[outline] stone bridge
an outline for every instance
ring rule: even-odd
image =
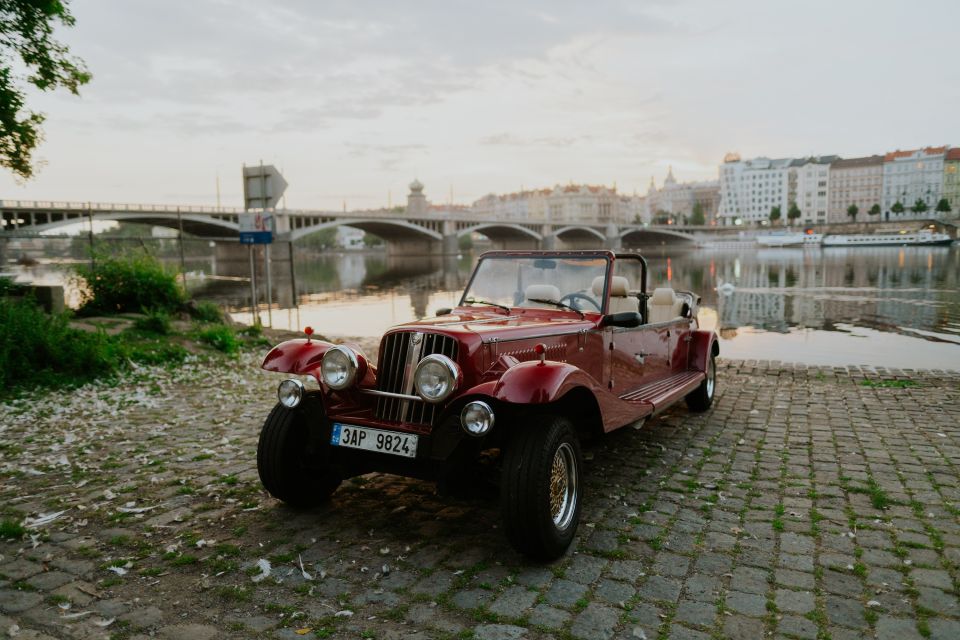
[[[277,241],[293,241],[326,228],[348,226],[374,234],[385,240],[391,253],[457,253],[459,238],[476,232],[489,238],[495,247],[523,249],[589,248],[604,247],[613,249],[654,244],[692,244],[718,229],[706,227],[689,227],[626,225],[598,222],[562,222],[491,219],[464,212],[439,212],[416,216],[390,211],[353,211],[285,210],[275,211]],[[197,236],[213,238],[236,238],[239,229],[238,220],[244,210],[237,208],[161,205],[26,201],[1,200],[0,205],[0,235],[30,235],[54,231],[65,226],[94,221],[124,221],[180,229]]]

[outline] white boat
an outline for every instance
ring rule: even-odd
[[[886,233],[872,234],[828,235],[823,240],[822,245],[827,247],[879,246],[930,245],[948,245],[952,243],[953,239],[945,233],[933,232],[929,230],[919,230],[921,231],[903,232],[895,234]]]
[[[819,246],[824,238],[823,234],[799,232],[778,232],[765,235],[756,236],[756,243],[762,246],[769,247],[817,246]]]

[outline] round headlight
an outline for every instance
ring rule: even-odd
[[[304,386],[299,380],[293,379],[285,379],[278,385],[278,399],[281,404],[288,408],[292,409],[299,405],[304,395]]]
[[[465,405],[461,415],[461,422],[464,429],[469,435],[479,437],[487,434],[493,428],[495,417],[492,408],[486,403],[482,401],[473,401]]]
[[[459,368],[450,358],[439,354],[432,354],[422,359],[417,366],[414,377],[415,388],[418,395],[426,401],[432,403],[437,403],[441,402],[451,395],[456,388],[460,374]]]
[[[342,390],[352,385],[355,381],[358,367],[358,360],[356,355],[351,349],[341,346],[334,346],[325,352],[321,365],[321,377],[327,386],[335,390]]]

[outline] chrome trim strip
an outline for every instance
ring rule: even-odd
[[[418,396],[382,391],[374,389],[359,389],[360,392],[369,395],[407,400],[424,401]]]
[[[576,335],[585,330],[595,330],[594,326],[590,328],[582,327],[574,331],[569,331],[554,333],[539,334],[537,335],[514,338],[503,339],[498,337],[493,337],[488,340],[483,338],[482,342],[484,344],[514,342],[562,336]]]
[[[411,395],[414,387],[414,379],[416,367],[419,362],[424,343],[424,334],[421,332],[411,332],[408,336],[409,344],[406,356],[406,360],[403,366],[403,375],[401,387],[401,391],[408,396]],[[408,412],[411,406],[408,401],[402,401],[398,420],[402,422],[408,420]]]
[[[441,329],[444,327],[453,326],[472,324],[482,324],[500,322],[507,320],[515,320],[520,318],[520,316],[510,315],[503,316],[481,320],[460,321],[431,325],[429,326]],[[422,327],[423,325],[417,325]]]

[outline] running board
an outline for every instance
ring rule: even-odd
[[[621,396],[622,400],[637,404],[648,404],[653,406],[654,413],[658,413],[696,389],[705,378],[704,372],[693,370],[674,374],[669,377],[640,387]]]

